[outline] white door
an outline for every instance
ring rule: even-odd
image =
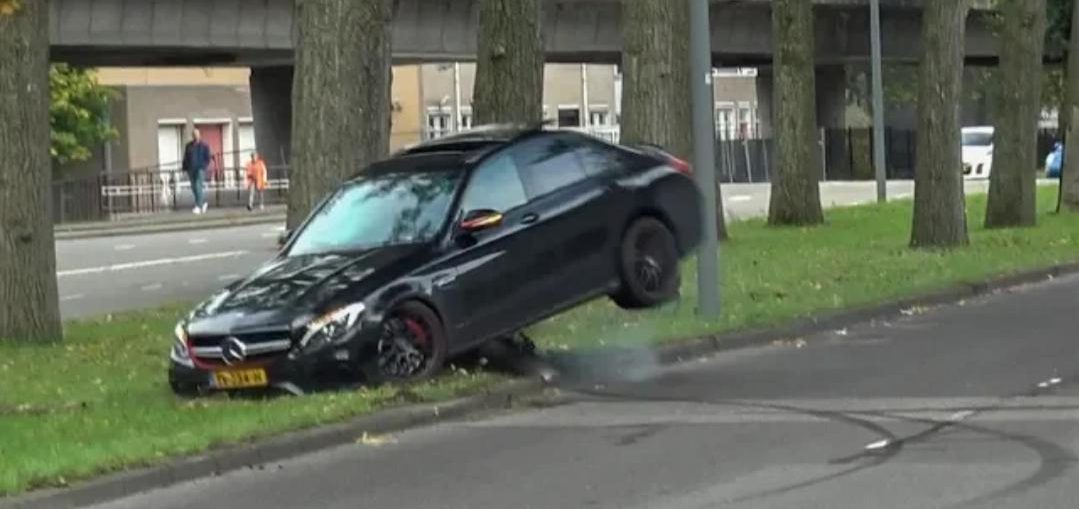
[[[166,124],[158,125],[158,161],[161,172],[181,170],[182,157],[182,126]]]
[[[255,133],[253,124],[248,122],[244,122],[239,124],[239,147],[241,162],[241,167],[245,166],[249,160],[251,153],[256,150]]]
[[[182,165],[182,136],[183,126],[172,124],[158,124],[158,161],[162,191],[160,195],[161,205],[166,206],[170,203],[173,193],[178,192],[179,185],[183,180],[180,172]]]

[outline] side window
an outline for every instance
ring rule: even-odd
[[[519,147],[516,152],[516,160],[521,170],[521,175],[530,199],[570,185],[586,178],[587,176],[575,151],[575,147],[566,137],[546,136],[528,142]]]
[[[486,162],[476,169],[471,178],[462,200],[462,209],[467,212],[473,210],[487,209],[504,212],[526,203],[526,194],[513,159],[509,154],[501,154]]]

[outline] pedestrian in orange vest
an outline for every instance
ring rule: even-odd
[[[263,193],[267,185],[267,169],[264,163],[256,152],[252,152],[250,160],[247,164],[245,169],[246,177],[246,186],[249,192],[247,210],[251,211],[253,208],[255,195],[257,190],[259,201],[259,210],[263,209]]]

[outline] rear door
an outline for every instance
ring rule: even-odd
[[[608,223],[612,215],[610,209],[613,203],[608,181],[586,170],[580,153],[581,139],[575,135],[556,133],[538,136],[514,148],[515,157],[529,201],[524,208],[525,219],[531,223],[528,233],[530,261],[521,277],[536,282],[526,304],[530,318],[546,316],[556,310],[603,291],[611,280],[613,252],[607,247],[611,245],[611,230]]]

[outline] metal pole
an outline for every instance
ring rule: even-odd
[[[460,64],[455,62],[453,65],[453,72],[454,92],[452,108],[452,121],[451,132],[457,133],[461,128],[462,121],[461,116],[461,98],[460,75]]]
[[[870,0],[871,36],[872,83],[873,137],[873,152],[878,202],[883,203],[887,201],[886,162],[885,153],[883,92],[880,10],[879,0]]]
[[[687,0],[690,8],[691,62],[691,76],[693,135],[693,167],[698,186],[703,195],[703,205],[701,213],[702,240],[698,255],[698,314],[714,319],[720,316],[719,273],[719,251],[716,213],[718,197],[715,170],[714,101],[712,97],[712,72],[710,32],[709,0]]]
[[[579,109],[579,113],[581,117],[579,122],[581,127],[587,130],[590,126],[589,90],[588,79],[588,64],[580,64],[581,98],[581,106]]]

